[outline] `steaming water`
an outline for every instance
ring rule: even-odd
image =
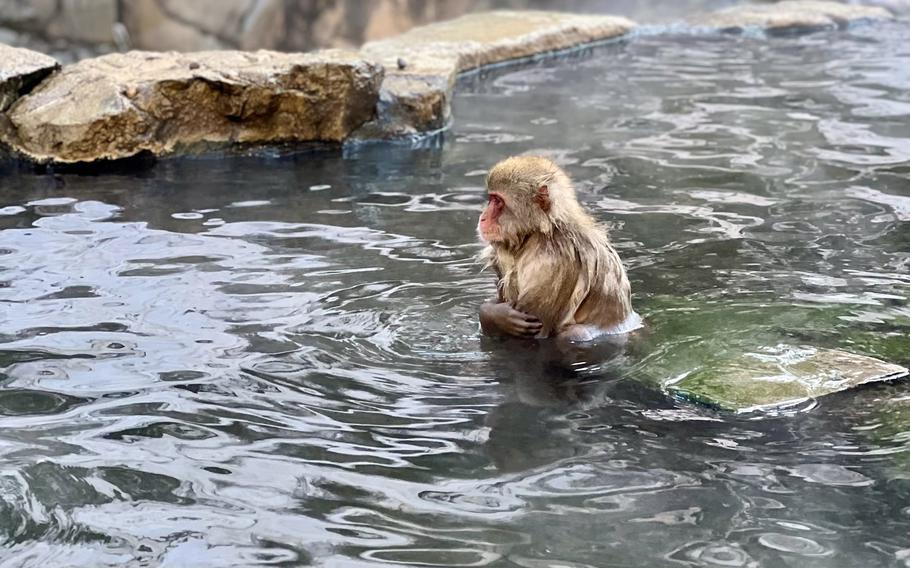
[[[836,347],[910,364],[910,47],[906,22],[796,37],[644,37],[561,60],[470,77],[459,87],[454,128],[438,147],[368,146],[348,151],[166,161],[138,174],[40,175],[7,166],[0,184],[0,307],[0,566],[492,565],[497,566],[797,566],[801,567],[910,566],[910,385],[894,383],[836,395],[786,415],[732,416],[669,399],[655,385],[717,354],[782,344]],[[494,285],[473,260],[484,170],[501,157],[527,151],[549,152],[578,180],[580,196],[597,217],[610,225],[633,282],[636,307],[651,325],[651,338],[610,362],[582,361],[573,369],[551,363],[545,346],[481,341],[475,313]]]

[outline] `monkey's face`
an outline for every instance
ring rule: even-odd
[[[481,239],[486,242],[492,244],[503,240],[502,220],[503,214],[506,208],[505,200],[501,194],[491,192],[488,199],[488,203],[481,215],[478,224],[478,233]]]
[[[489,189],[488,202],[478,222],[478,233],[483,241],[489,244],[497,244],[510,248],[519,246],[525,236],[536,231],[542,231],[546,226],[546,220],[549,203],[546,199],[547,190],[545,186],[537,190],[528,184],[506,187],[496,186]]]
[[[551,161],[543,158],[528,156],[518,156],[501,161],[491,169],[486,181],[489,201],[478,223],[478,233],[485,242],[509,248],[518,248],[529,234],[540,232],[546,233],[553,229],[553,205],[557,197],[574,201],[574,194],[571,189],[571,183],[559,167]]]

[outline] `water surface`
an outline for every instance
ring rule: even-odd
[[[894,383],[833,396],[782,415],[733,416],[669,399],[656,385],[721,355],[783,344],[834,347],[910,364],[910,47],[906,22],[794,37],[646,36],[554,61],[471,76],[460,84],[453,131],[421,148],[380,144],[334,151],[164,161],[147,170],[99,176],[33,172],[7,165],[0,180],[0,537],[2,566],[488,565],[493,566],[901,566],[910,562],[910,386]],[[582,201],[607,224],[630,271],[636,307],[651,324],[650,340],[613,360],[567,367],[553,364],[545,345],[481,341],[476,307],[493,293],[492,276],[479,270],[474,232],[485,170],[504,156],[531,151],[551,154],[577,180]]]

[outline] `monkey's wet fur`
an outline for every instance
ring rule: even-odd
[[[486,245],[481,258],[496,272],[498,293],[496,301],[485,303],[480,309],[480,320],[485,333],[530,338],[557,338],[572,341],[588,341],[608,335],[621,336],[642,327],[642,321],[632,308],[630,284],[621,260],[611,243],[606,229],[591,217],[579,203],[571,180],[559,166],[547,158],[535,156],[515,156],[501,161],[490,170],[486,181],[488,202],[478,222],[478,234]]]

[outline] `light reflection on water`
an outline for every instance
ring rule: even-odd
[[[910,394],[904,384],[886,385],[824,399],[805,412],[784,416],[734,417],[670,400],[653,385],[720,352],[784,343],[839,347],[909,364],[910,162],[907,25],[897,24],[791,38],[645,37],[564,60],[470,78],[459,87],[455,127],[442,146],[416,150],[385,145],[281,157],[167,161],[132,175],[35,175],[8,167],[0,183],[0,295],[4,316],[0,336],[0,537],[5,565],[278,565],[719,566],[895,566],[910,560],[907,453],[910,436]],[[610,222],[633,281],[636,305],[652,325],[649,341],[602,365],[555,366],[548,345],[481,340],[475,310],[494,287],[475,261],[474,225],[482,199],[483,170],[505,155],[534,150],[552,154],[577,180],[582,198],[601,220]]]

